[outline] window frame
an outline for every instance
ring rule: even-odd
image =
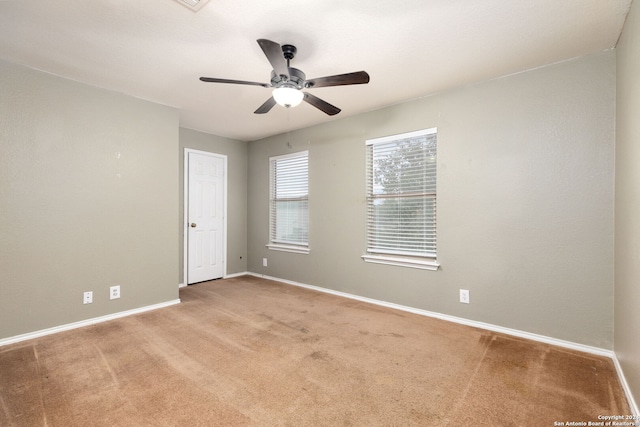
[[[366,191],[366,249],[362,259],[366,262],[422,269],[436,271],[441,266],[437,259],[437,163],[437,127],[431,128],[366,140]],[[432,192],[426,193],[420,196],[423,200],[433,199],[433,252],[416,253],[406,247],[397,250],[389,249],[380,249],[371,243],[381,233],[372,233],[371,228],[376,226],[372,222],[371,212],[373,207],[374,200],[380,200],[393,194],[393,198],[397,200],[415,200],[415,194],[390,193],[380,193],[374,194],[374,176],[377,168],[373,164],[374,147],[399,141],[427,136],[435,135],[436,145],[435,166],[432,175],[436,183]],[[425,179],[429,177],[429,172],[425,171]]]
[[[266,246],[271,250],[305,254],[310,253],[309,242],[309,171],[308,167],[309,155],[309,150],[269,157],[269,217],[268,236],[269,242]],[[306,224],[306,242],[297,243],[292,241],[278,240],[275,235],[277,231],[276,205],[278,201],[307,201],[307,207],[306,218],[304,221]],[[306,158],[306,181],[305,183],[307,192],[305,196],[289,197],[276,198],[276,181],[275,168],[278,161],[290,159],[302,158]]]

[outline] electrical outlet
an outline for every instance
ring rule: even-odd
[[[263,258],[263,267],[267,267],[267,258]]]
[[[459,294],[460,298],[460,302],[463,303],[469,304],[470,302],[470,297],[469,290],[461,289],[460,288]]]
[[[120,298],[120,286],[118,285],[116,286],[111,286],[110,289],[110,298],[111,300]]]
[[[91,304],[93,299],[93,293],[92,291],[88,291],[83,293],[83,304]]]

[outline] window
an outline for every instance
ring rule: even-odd
[[[424,130],[370,140],[366,141],[367,151],[367,250],[363,258],[366,262],[371,262],[434,270],[439,267],[436,257],[436,166],[437,130],[433,128]]]
[[[301,253],[309,253],[308,240],[308,151],[270,158],[270,241],[267,246],[271,249]]]

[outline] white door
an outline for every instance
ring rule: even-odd
[[[188,193],[187,212],[184,216],[187,220],[187,284],[195,283],[223,277],[225,273],[224,257],[225,238],[224,234],[225,196],[224,198],[226,158],[222,156],[211,155],[192,152],[186,152],[188,159]]]

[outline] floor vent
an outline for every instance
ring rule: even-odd
[[[177,0],[175,1],[183,5],[191,10],[195,12],[199,11],[209,0]]]

